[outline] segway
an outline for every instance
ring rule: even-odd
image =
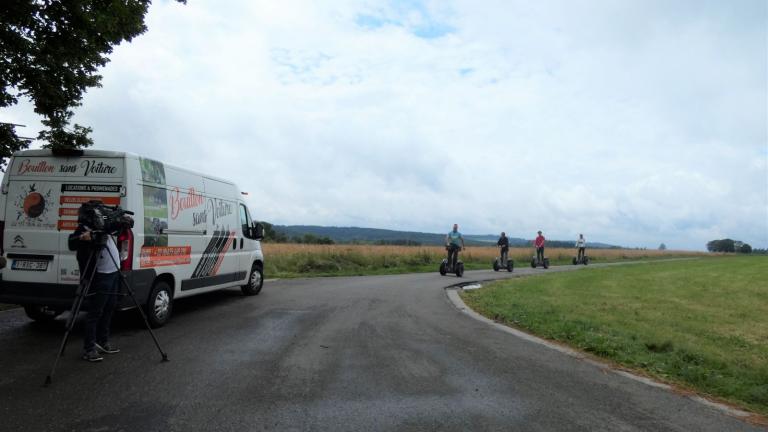
[[[530,263],[532,268],[536,268],[540,266],[544,268],[544,269],[548,269],[549,267],[549,258],[544,256],[543,260],[539,260],[537,256],[537,254],[534,254],[532,258]]]
[[[505,255],[500,253],[500,257],[495,258],[493,262],[493,270],[498,271],[501,269],[506,268],[508,272],[513,272],[514,264],[513,260],[508,258],[508,251]]]
[[[464,270],[464,263],[458,259],[458,253],[462,248],[458,248],[456,251],[455,265],[450,262],[448,258],[443,259],[440,265],[439,271],[442,276],[444,276],[448,273],[455,273],[457,277],[462,277]],[[450,246],[446,246],[446,250],[447,250],[450,258]]]
[[[581,259],[580,259],[577,257],[573,257],[572,261],[573,265],[581,264],[586,265],[590,264],[589,263],[589,258],[585,253]]]

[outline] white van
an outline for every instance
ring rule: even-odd
[[[119,237],[121,269],[153,326],[161,326],[170,318],[173,300],[227,287],[240,286],[245,295],[258,295],[263,285],[262,225],[253,222],[241,193],[232,182],[175,167],[128,153],[92,150],[30,150],[13,153],[1,184],[0,207],[0,253],[6,257],[6,266],[0,272],[0,302],[22,305],[31,319],[48,321],[71,306],[79,279],[79,271],[74,252],[68,250],[68,236],[77,226],[78,209],[85,201],[98,200],[107,205],[117,205],[134,213],[134,228]],[[120,299],[120,308],[133,307],[133,301],[127,296]]]

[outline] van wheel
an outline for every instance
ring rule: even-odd
[[[167,323],[171,315],[172,309],[172,299],[170,285],[164,281],[157,281],[154,286],[147,301],[146,310],[147,319],[152,328],[157,328],[162,326]]]
[[[24,309],[26,314],[30,319],[41,322],[52,322],[56,317],[63,312],[60,310],[51,308],[46,306],[36,305],[24,305]]]
[[[241,289],[244,295],[252,296],[253,295],[258,295],[262,289],[263,285],[263,271],[260,265],[254,263],[251,270],[248,281],[246,285],[241,286]]]

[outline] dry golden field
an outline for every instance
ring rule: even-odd
[[[367,245],[322,245],[266,243],[262,245],[265,257],[267,277],[283,277],[300,275],[361,274],[391,273],[417,271],[430,271],[437,266],[446,253],[444,248],[439,246],[389,246]],[[619,249],[587,249],[588,256],[594,262],[703,256],[712,255],[702,252]],[[490,246],[471,246],[462,251],[461,258],[469,269],[489,268],[493,260],[498,254],[498,248]],[[575,256],[576,250],[567,248],[546,248],[546,254],[553,264],[567,264]],[[527,264],[534,253],[534,248],[510,248],[510,256],[518,266]]]
[[[376,245],[319,245],[280,243],[264,243],[262,246],[265,256],[271,257],[300,254],[335,255],[351,253],[360,254],[367,257],[426,255],[443,257],[445,250],[442,246],[398,246]],[[703,252],[681,251],[668,250],[666,251],[652,250],[622,249],[588,249],[587,254],[590,258],[602,261],[611,260],[675,257],[684,256],[708,256],[714,254]],[[462,258],[468,261],[483,260],[493,260],[498,254],[498,248],[486,246],[469,246],[462,251]],[[575,248],[545,248],[546,254],[552,260],[569,259],[576,254]],[[535,252],[533,248],[510,248],[510,255],[515,259],[528,260]]]

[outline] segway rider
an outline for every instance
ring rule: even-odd
[[[542,234],[542,231],[538,231],[538,235],[535,240],[534,243],[536,249],[537,257],[537,261],[542,262],[544,261],[544,254],[545,238]]]
[[[507,236],[506,238],[505,232],[502,232],[500,237],[497,242],[497,244],[501,249],[500,257],[502,262],[506,262],[507,254],[508,256],[509,244],[509,240]]]
[[[584,239],[583,234],[579,234],[579,238],[577,240],[575,245],[578,250],[578,260],[580,263],[583,259],[585,255],[586,240]]]
[[[447,234],[445,240],[446,246],[448,250],[448,262],[451,268],[455,268],[458,257],[458,251],[464,248],[464,240],[462,234],[458,230],[458,225],[454,223],[452,231]]]

